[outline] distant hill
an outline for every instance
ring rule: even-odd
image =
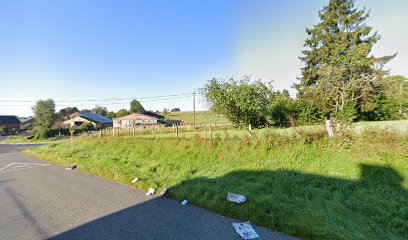
[[[215,114],[209,111],[196,111],[196,124],[211,124],[215,123],[220,124],[230,123],[230,122],[227,118],[222,115],[218,114]],[[173,120],[181,120],[186,123],[193,123],[193,113],[194,112],[191,111],[187,112],[171,112],[167,114],[162,114],[164,115],[166,119]]]

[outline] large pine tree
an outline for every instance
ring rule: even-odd
[[[385,64],[395,56],[388,56],[377,58],[371,55],[372,46],[381,38],[375,31],[373,34],[372,27],[366,25],[365,21],[369,16],[365,9],[356,9],[354,0],[331,0],[319,13],[320,21],[310,29],[306,29],[308,36],[304,44],[306,48],[300,58],[305,64],[301,71],[300,83],[295,86],[298,91],[298,97],[310,102],[320,109],[322,114],[336,118],[340,121],[353,119],[361,109],[372,90],[372,81],[386,73],[383,69]]]

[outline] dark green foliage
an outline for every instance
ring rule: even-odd
[[[82,109],[81,112],[90,113],[92,113],[92,111],[88,109]]]
[[[130,106],[130,111],[128,112],[133,113],[141,113],[145,112],[145,110],[141,104],[140,102],[135,99],[131,101]]]
[[[49,100],[41,100],[37,101],[36,105],[32,107],[34,114],[35,121],[34,122],[34,127],[35,137],[38,138],[42,138],[47,137],[48,133],[48,132],[51,128],[51,127],[55,122],[57,118],[57,116],[55,112],[55,104],[53,100],[51,99],[47,99]]]
[[[309,36],[305,43],[306,50],[304,50],[301,59],[305,65],[302,69],[302,75],[300,79],[300,83],[294,86],[299,91],[298,97],[306,100],[318,108],[323,115],[329,115],[341,121],[349,121],[354,119],[357,112],[368,99],[373,90],[372,81],[382,76],[387,72],[383,70],[383,65],[395,56],[389,56],[378,58],[371,56],[371,50],[373,46],[380,38],[376,32],[372,34],[372,28],[364,23],[369,16],[365,9],[361,10],[355,8],[353,0],[331,0],[328,5],[323,7],[323,10],[319,11],[320,22],[310,29],[305,30]],[[355,111],[350,110],[354,105]]]
[[[172,110],[171,108],[171,112],[180,112],[180,108],[173,108]]]
[[[92,131],[96,128],[95,127],[92,123],[88,122],[85,122],[81,124],[80,129],[80,130],[87,131]]]
[[[106,107],[100,106],[96,105],[98,106],[96,106],[90,111],[93,113],[98,114],[104,116],[106,116],[108,113],[108,111]]]
[[[129,114],[129,112],[125,109],[120,109],[116,114],[116,116],[117,118],[125,116]]]
[[[3,126],[0,126],[0,135],[3,134],[7,133],[6,132],[5,129],[7,129]]]
[[[64,119],[68,119],[70,115],[74,113],[79,111],[78,108],[74,107],[68,107],[61,109],[59,112],[60,117]]]
[[[406,78],[402,76],[391,76],[377,79],[373,82],[374,91],[370,96],[369,100],[363,107],[360,111],[359,116],[359,120],[379,121],[386,120],[394,120],[406,118],[408,113],[408,82]]]
[[[107,118],[112,119],[116,118],[117,114],[115,112],[111,111],[106,115]]]
[[[69,129],[67,128],[57,127],[59,128],[53,128],[46,131],[48,132],[46,132],[44,137],[46,138],[50,138],[57,137],[60,133],[62,136],[66,136],[70,135]]]
[[[296,102],[290,96],[287,90],[285,90],[282,92],[278,91],[274,93],[272,97],[268,106],[269,112],[270,120],[274,126],[281,127],[287,127],[292,125],[296,125]]]

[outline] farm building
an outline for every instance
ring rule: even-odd
[[[70,125],[71,127],[80,126],[84,123],[91,123],[95,126],[102,127],[111,127],[112,125],[112,120],[109,119],[101,115],[97,114],[82,112],[77,112],[70,115],[70,119],[64,121],[64,124]]]
[[[0,127],[4,127],[4,132],[7,134],[15,134],[20,131],[21,131],[20,123],[19,119],[15,116],[0,115]]]
[[[154,117],[160,120],[164,120],[165,118],[164,116],[157,113],[155,113],[150,111],[146,111],[141,113],[144,115],[145,115],[149,116]]]
[[[159,119],[155,117],[146,115],[144,114],[136,113],[132,113],[132,114],[122,117],[113,120],[113,126],[115,127],[119,127],[123,128],[130,127],[138,125],[148,125],[157,124]]]

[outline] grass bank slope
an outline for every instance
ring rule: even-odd
[[[145,190],[150,187],[161,189],[165,187],[172,186],[168,196],[179,200],[187,199],[193,204],[221,214],[244,220],[292,235],[312,239],[408,239],[408,137],[385,131],[371,130],[360,133],[357,137],[348,135],[340,139],[326,139],[323,133],[303,133],[287,135],[269,130],[259,137],[250,136],[208,139],[197,137],[186,139],[81,138],[75,142],[75,151],[71,152],[69,143],[53,144],[33,149],[25,150],[27,154],[62,165],[79,163],[79,170],[128,185],[134,177],[141,178],[135,187]],[[228,191],[245,195],[248,201],[239,205],[225,200]]]

